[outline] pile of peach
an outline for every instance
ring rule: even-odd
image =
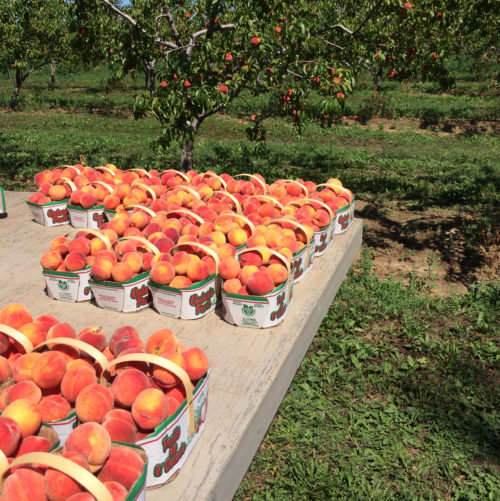
[[[18,424],[29,434],[36,433],[35,427],[41,423],[55,421],[65,418],[74,408],[79,422],[101,422],[114,440],[131,443],[144,436],[175,412],[185,399],[185,389],[176,376],[157,366],[149,366],[141,361],[115,367],[111,364],[107,368],[114,378],[110,386],[97,382],[104,368],[75,348],[60,344],[48,345],[49,350],[41,353],[34,351],[23,354],[13,349],[4,351],[4,356],[0,356],[2,382],[9,381],[14,384],[6,385],[0,395],[0,408],[5,416],[10,416],[12,407],[24,420]],[[148,353],[158,355],[181,367],[188,375],[193,386],[208,371],[208,362],[205,353],[197,347],[185,349],[183,345],[169,329],[162,329],[152,333],[144,344],[136,330],[129,326],[120,327],[111,336],[108,345],[105,333],[98,327],[88,327],[77,333],[70,324],[58,322],[55,317],[45,314],[34,321],[26,307],[18,303],[13,303],[0,310],[0,322],[28,334],[37,329],[37,337],[30,337],[34,344],[61,337],[81,340],[103,353],[109,363],[121,355],[137,353]],[[7,345],[12,344],[6,334],[1,334]]]
[[[62,456],[95,475],[105,485],[114,501],[121,501],[125,500],[130,490],[142,474],[145,462],[139,453],[134,448],[112,444],[110,435],[104,427],[97,423],[86,423],[73,430],[67,439],[62,451]],[[1,499],[7,501],[31,500],[66,501],[95,501],[95,497],[87,492],[84,486],[74,478],[55,469],[38,464],[29,464],[25,466],[19,466],[6,478],[1,494]]]

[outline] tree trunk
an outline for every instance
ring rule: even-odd
[[[191,141],[184,142],[182,146],[181,161],[181,171],[186,172],[192,168],[193,157],[194,149],[194,140],[189,140]]]
[[[24,81],[24,79],[22,73],[20,69],[16,69],[15,80],[15,84],[14,91],[11,97],[10,105],[10,109],[12,110],[16,109],[18,100],[18,96],[22,85]]]
[[[149,88],[150,97],[153,97],[155,92],[155,64],[156,63],[152,62],[148,64],[147,69],[148,67]]]
[[[381,68],[377,71],[376,82],[376,86],[377,92],[380,92],[381,90],[382,72],[382,68]]]
[[[57,65],[55,62],[51,62],[53,63],[50,63],[51,73],[50,89],[55,89],[55,74]]]

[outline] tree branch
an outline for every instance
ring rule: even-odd
[[[202,36],[208,34],[208,28],[195,32],[191,37],[186,53],[188,60],[192,59],[191,58],[192,52],[196,44],[197,39]],[[233,24],[219,25],[221,24],[215,24],[212,33],[218,31],[222,30],[235,29],[235,25]]]
[[[383,0],[378,0],[377,2],[368,13],[365,18],[361,23],[354,31],[353,33],[354,35],[358,34],[363,27],[368,21],[375,11],[378,9],[381,4]]]
[[[169,7],[165,5],[163,8],[163,14],[167,19],[168,23],[173,35],[175,41],[177,45],[177,47],[179,47],[183,46],[183,43],[179,32],[176,26],[175,21]]]

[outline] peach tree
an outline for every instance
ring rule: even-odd
[[[475,6],[489,2],[485,0],[472,0],[403,2],[392,0],[361,2],[330,0],[284,2],[280,0],[248,0],[244,2],[232,0],[136,0],[127,2],[110,0],[76,0],[90,22],[97,11],[114,19],[114,30],[107,35],[113,55],[125,71],[138,64],[149,69],[150,92],[136,97],[134,111],[136,119],[150,113],[162,123],[161,144],[167,146],[174,140],[182,143],[181,165],[184,170],[192,167],[195,136],[206,119],[222,110],[244,91],[257,94],[271,93],[274,106],[266,114],[253,114],[247,132],[251,139],[264,139],[263,120],[269,115],[287,115],[299,129],[304,120],[315,119],[328,126],[342,114],[346,97],[353,89],[356,75],[363,69],[375,69],[389,77],[402,79],[413,75],[446,78],[445,62],[448,54],[457,49],[456,39],[461,28],[465,30]],[[102,24],[88,27],[102,33]],[[312,92],[316,99],[307,99]]]
[[[26,79],[35,71],[49,64],[56,64],[70,55],[71,35],[68,28],[71,18],[71,4],[63,0],[0,0],[0,68],[14,76],[14,87],[10,102],[10,109],[17,107],[19,93]]]

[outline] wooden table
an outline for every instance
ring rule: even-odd
[[[52,300],[44,292],[45,284],[39,262],[41,254],[47,249],[51,238],[64,234],[71,230],[71,226],[45,227],[34,222],[26,202],[28,193],[5,192],[8,217],[0,219],[0,308],[11,302],[20,302],[26,305],[34,317],[44,313],[54,314],[61,321],[71,323],[77,331],[92,325],[100,325],[109,337],[118,326],[131,325],[137,329],[143,339],[156,330],[165,327],[172,329],[187,347],[196,345],[205,350],[211,364],[211,371],[206,428],[178,476],[169,484],[147,492],[146,500],[159,501],[167,498],[174,500],[230,500],[237,489],[317,330],[360,247],[362,239],[362,221],[355,218],[350,229],[344,234],[335,236],[334,242],[325,255],[316,258],[313,268],[303,280],[295,285],[291,308],[283,322],[274,328],[264,330],[235,327],[227,323],[215,311],[198,320],[179,320],[160,315],[151,308],[134,313],[119,313],[101,309],[89,302],[75,303]]]

